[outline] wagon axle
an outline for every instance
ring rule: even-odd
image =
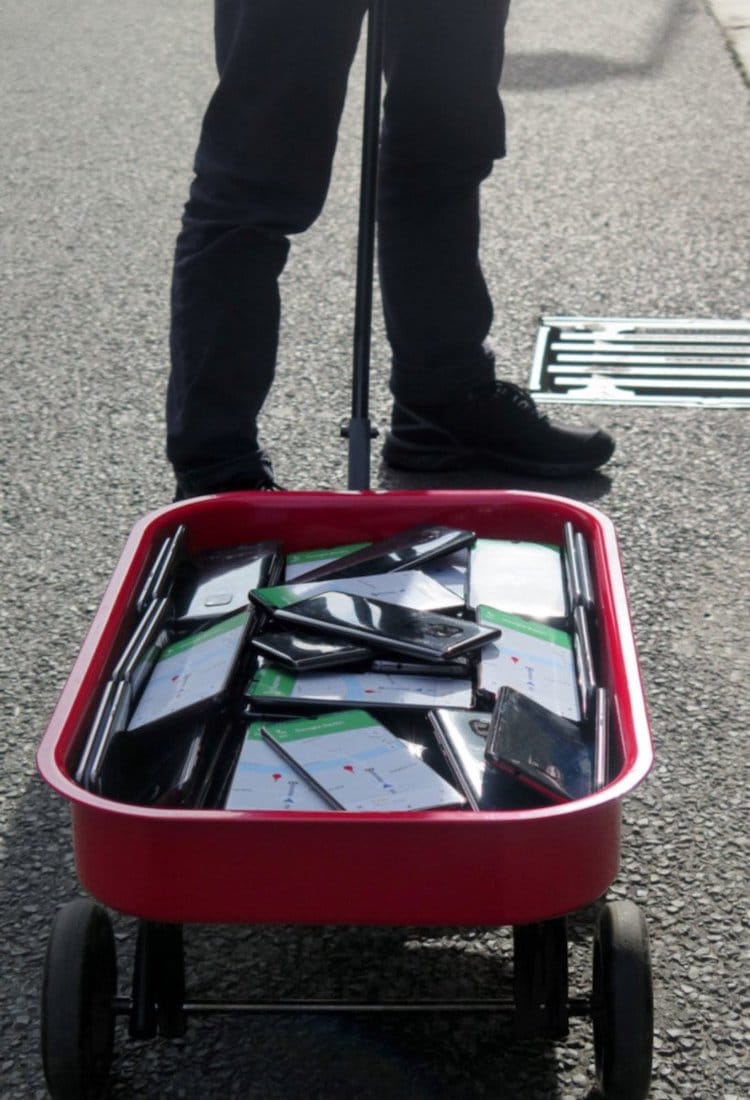
[[[365,1015],[438,1013],[455,1014],[484,1014],[513,1016],[517,1008],[512,998],[492,998],[449,1000],[438,999],[369,1001],[349,1001],[306,998],[247,1001],[187,1001],[181,1006],[185,1016],[209,1016],[223,1014],[252,1015],[273,1014],[342,1014]],[[590,1017],[592,1013],[591,998],[578,997],[568,1000],[568,1017]],[[111,1011],[117,1016],[132,1018],[134,1002],[129,997],[115,996],[111,1004]],[[154,1038],[157,1032],[164,1037],[164,1032],[158,1029],[151,1035],[136,1035],[135,1038]]]

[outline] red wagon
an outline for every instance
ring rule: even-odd
[[[45,971],[42,1020],[45,1073],[54,1098],[96,1096],[106,1086],[116,1016],[128,1016],[132,1037],[182,1034],[186,1016],[212,1008],[185,1000],[181,926],[191,923],[277,923],[439,926],[513,926],[514,978],[510,1000],[488,1006],[512,1011],[518,1035],[563,1037],[572,1015],[592,1015],[598,1082],[605,1097],[643,1098],[649,1090],[652,1032],[652,995],[647,933],[639,908],[627,901],[610,902],[600,909],[594,936],[593,982],[590,997],[572,999],[568,995],[566,917],[603,897],[619,868],[621,801],[644,777],[652,764],[652,745],[615,531],[608,518],[587,505],[545,494],[508,491],[238,493],[192,500],[161,509],[138,522],[123,552],[37,753],[41,775],[71,806],[75,860],[81,885],[94,900],[80,899],[62,908],[52,928]],[[562,544],[564,524],[572,522],[588,543],[599,624],[595,655],[601,683],[609,693],[614,767],[604,788],[570,802],[520,810],[479,811],[445,810],[383,814],[156,808],[127,804],[92,794],[74,780],[76,764],[107,681],[137,620],[136,602],[160,544],[182,523],[191,553],[276,538],[287,552],[378,539],[422,523],[467,528],[484,537]],[[113,932],[106,907],[140,919],[131,995],[117,995]],[[440,1010],[480,1011],[481,1004],[439,1004]],[[277,1010],[276,1004],[237,1004],[237,1011]],[[290,888],[296,880],[316,884],[308,892]],[[297,1005],[300,1012],[321,1007],[312,1002]],[[340,1006],[363,1013],[370,1004]]]

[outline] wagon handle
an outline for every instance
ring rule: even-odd
[[[352,413],[348,426],[342,431],[349,439],[348,466],[348,488],[356,490],[368,489],[370,480],[370,441],[377,433],[371,426],[369,418],[369,379],[377,184],[384,27],[384,0],[371,0],[368,15],[364,110],[362,150],[353,350]]]

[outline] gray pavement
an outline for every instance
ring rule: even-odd
[[[210,5],[193,0],[111,5],[99,0],[27,0],[0,13],[0,64],[4,165],[0,189],[0,289],[2,432],[2,736],[0,740],[0,919],[1,925],[0,1097],[24,1100],[45,1096],[38,1054],[38,1002],[41,960],[54,910],[77,893],[66,807],[35,778],[34,751],[128,531],[141,515],[171,498],[171,480],[161,454],[169,262],[201,112],[213,83]],[[640,902],[650,926],[656,986],[656,1047],[652,1097],[742,1100],[750,1094],[747,793],[750,461],[747,412],[603,407],[565,410],[570,419],[596,418],[618,438],[618,452],[604,475],[584,483],[532,485],[595,503],[617,524],[658,755],[653,773],[624,806],[622,865],[611,892]],[[511,149],[484,192],[484,260],[497,308],[493,337],[502,371],[519,382],[526,377],[540,313],[750,318],[750,124],[748,88],[720,24],[702,0],[646,0],[638,6],[576,0],[564,5],[518,0],[512,13],[504,87]],[[396,1025],[212,1020],[193,1024],[185,1041],[138,1046],[119,1033],[113,1097],[378,1098],[583,1098],[593,1082],[589,1026],[575,1023],[567,1043],[519,1045],[488,1021],[403,1021]],[[345,487],[346,453],[336,431],[348,408],[362,58],[353,79],[329,203],[316,227],[296,247],[284,278],[285,318],[277,384],[262,425],[282,483],[297,489]],[[188,934],[191,990],[217,995],[240,986],[257,996],[295,978],[312,983],[387,966],[395,987],[467,981],[492,996],[504,969],[505,930],[199,929]],[[379,318],[374,325],[372,416],[385,424],[387,355]],[[521,481],[481,472],[442,481],[448,486],[518,487]],[[572,939],[572,972],[587,985],[589,943]],[[382,488],[429,485],[382,471],[374,462],[373,484]],[[117,917],[118,945],[125,960],[132,948],[132,924]]]

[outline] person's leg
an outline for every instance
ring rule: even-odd
[[[305,231],[318,215],[326,195],[350,66],[357,44],[367,0],[215,0],[216,54],[220,80],[205,114],[195,161],[195,174],[176,246],[171,298],[171,368],[167,396],[167,454],[184,494],[270,481],[270,462],[258,445],[256,420],[273,380],[281,309],[277,284],[288,254],[288,235]]]
[[[484,344],[492,322],[492,306],[479,261],[479,188],[505,150],[505,125],[498,89],[504,55],[504,31],[510,0],[474,0],[460,7],[452,0],[389,0],[386,34],[385,72],[387,81],[379,195],[379,262],[385,323],[392,350],[391,390],[395,398],[392,424],[383,449],[384,460],[394,467],[432,472],[485,464],[535,476],[568,476],[592,470],[608,460],[615,446],[609,435],[596,429],[570,429],[552,423],[539,413],[529,395],[514,384],[494,380],[494,357]]]
[[[384,70],[386,82],[379,188],[379,266],[386,331],[393,351],[391,389],[398,402],[421,398],[428,388],[434,399],[449,398],[469,385],[493,378],[493,362],[483,346],[492,322],[492,306],[479,261],[479,186],[505,151],[505,121],[498,91],[504,52],[504,27],[510,0],[474,0],[460,7],[452,0],[392,0],[388,3]]]

